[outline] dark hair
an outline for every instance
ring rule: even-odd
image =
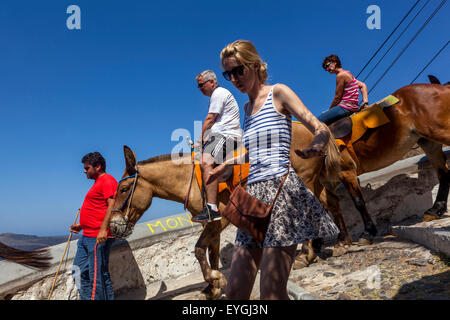
[[[342,68],[342,65],[338,56],[334,54],[327,56],[323,61],[322,66],[325,70],[326,68],[326,64],[329,62],[335,62],[337,68]]]
[[[86,163],[87,163],[95,167],[99,165],[101,165],[101,167],[102,171],[106,171],[106,162],[102,155],[98,152],[91,152],[93,153],[89,153],[84,156],[81,161],[83,164]]]

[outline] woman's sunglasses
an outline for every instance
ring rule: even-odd
[[[227,81],[229,81],[231,80],[231,76],[232,74],[235,78],[238,76],[242,76],[244,73],[244,65],[240,65],[240,66],[235,67],[229,71],[225,71],[222,73],[224,77]]]

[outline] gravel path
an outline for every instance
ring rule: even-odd
[[[450,300],[450,260],[443,255],[433,253],[428,249],[415,243],[399,239],[393,236],[377,237],[372,245],[364,246],[353,245],[346,249],[342,248],[338,249],[325,248],[308,268],[295,270],[291,272],[290,280],[313,295],[321,299],[332,300],[398,300],[414,300],[418,299],[445,300]]]

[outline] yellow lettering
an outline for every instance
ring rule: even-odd
[[[188,213],[186,213],[187,219],[186,218],[178,217],[177,218],[180,223],[183,226],[184,225],[182,221],[183,220],[189,222],[192,226],[193,224],[193,223],[190,219],[190,217]]]
[[[178,226],[178,222],[174,219],[170,218],[171,219],[167,219],[166,222],[167,226],[172,229],[177,227]],[[169,221],[173,221],[175,222],[175,226],[171,226],[169,223]]]
[[[163,225],[159,219],[156,224],[152,224],[148,223],[147,225],[152,233],[154,233],[152,226],[157,227],[158,227],[158,225],[162,227],[165,230],[163,231],[167,231],[167,230]]]

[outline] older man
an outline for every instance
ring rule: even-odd
[[[240,126],[240,118],[238,105],[232,94],[226,89],[219,86],[214,72],[209,69],[198,74],[196,78],[199,90],[206,96],[210,97],[210,100],[208,113],[203,123],[202,130],[199,140],[196,144],[197,148],[202,146],[203,148],[201,165],[203,181],[206,181],[207,177],[217,164],[222,163],[225,159],[227,154],[236,149],[242,133]],[[205,186],[207,204],[200,214],[192,218],[193,222],[205,223],[212,221],[220,220],[221,216],[217,204],[218,182],[217,181]]]

